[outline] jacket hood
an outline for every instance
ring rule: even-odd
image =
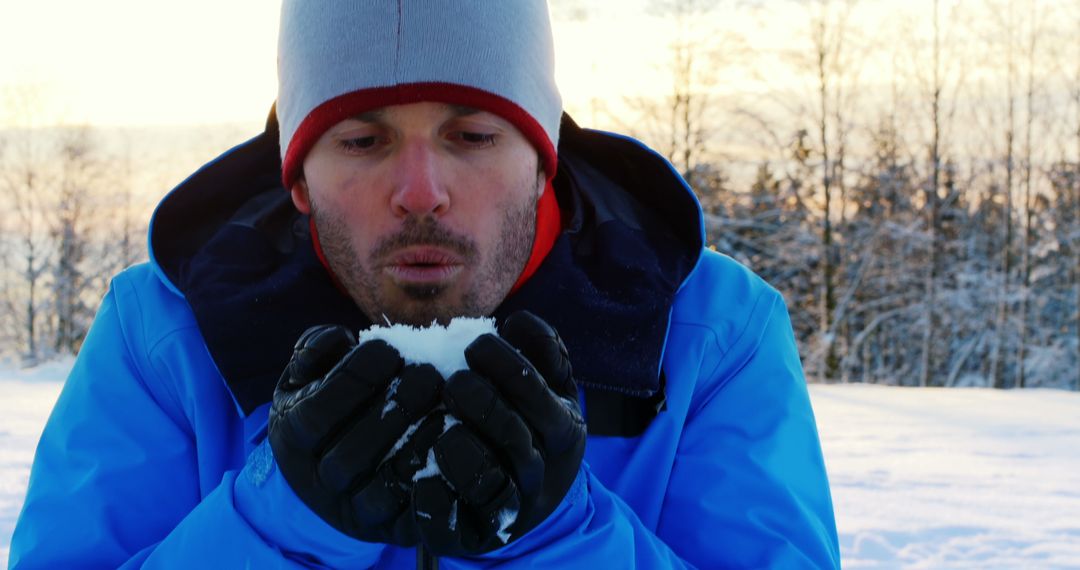
[[[654,414],[663,401],[661,362],[673,298],[698,262],[704,242],[702,214],[695,196],[667,161],[631,138],[580,128],[564,114],[560,135],[558,172],[553,182],[565,225],[550,253],[533,276],[494,312],[498,323],[515,310],[528,309],[556,327],[567,346],[577,380],[586,390],[586,409],[596,404],[626,400]],[[290,357],[293,344],[304,330],[317,324],[338,323],[357,331],[372,325],[349,298],[338,291],[313,250],[308,218],[297,211],[282,184],[276,120],[272,112],[265,131],[202,167],[166,196],[155,211],[150,227],[150,257],[160,280],[189,303],[207,347],[244,416],[270,400],[277,380]]]

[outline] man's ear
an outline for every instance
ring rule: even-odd
[[[304,214],[311,214],[309,190],[305,180],[302,175],[291,186],[290,191],[292,200],[297,210]]]

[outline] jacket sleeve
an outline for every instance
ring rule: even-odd
[[[175,406],[163,405],[161,391],[149,389],[144,357],[129,349],[119,314],[114,287],[106,297],[42,434],[32,468],[27,496],[12,539],[9,565],[13,569],[94,567],[199,568],[304,568],[330,566],[371,567],[382,553],[382,546],[351,540],[322,521],[295,496],[275,468],[267,447],[256,448],[241,471],[226,472],[220,482],[200,488],[199,458],[191,423],[176,413]]]
[[[781,295],[762,281],[747,322],[721,354],[714,369],[694,396],[679,446],[658,530],[679,552],[703,566],[747,568],[840,568],[840,555],[830,490],[816,425],[788,313]]]
[[[655,527],[646,526],[621,497],[607,488],[585,466],[568,496],[548,520],[518,541],[479,559],[447,561],[445,568],[537,566],[541,567],[602,568],[614,564],[621,568],[839,568],[839,550],[828,483],[814,418],[786,308],[775,289],[762,287],[748,321],[730,346],[711,348],[719,355],[695,391],[678,443],[674,465],[665,485],[662,511]],[[640,474],[662,482],[664,474]]]

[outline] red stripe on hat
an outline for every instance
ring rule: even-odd
[[[382,107],[423,102],[434,102],[471,107],[494,113],[511,122],[525,137],[539,153],[548,182],[554,177],[557,165],[557,154],[552,141],[543,128],[532,116],[515,103],[503,97],[472,87],[447,83],[413,83],[403,85],[359,90],[330,99],[312,110],[301,123],[289,141],[282,168],[283,183],[287,190],[299,176],[304,159],[315,143],[329,128],[347,118]]]

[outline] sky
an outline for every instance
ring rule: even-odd
[[[183,3],[148,0],[0,0],[0,127],[66,124],[129,127],[183,127],[228,124],[246,136],[260,131],[276,94],[276,40],[281,0],[189,0]],[[670,47],[675,25],[647,9],[658,0],[551,0],[556,50],[556,76],[567,111],[583,126],[627,132],[654,143],[650,126],[627,103],[633,99],[656,99],[671,94]],[[713,84],[712,110],[734,114],[743,107],[751,107],[757,117],[778,123],[812,115],[816,91],[812,62],[792,66],[791,52],[808,55],[811,14],[820,3],[806,0],[720,0],[723,7],[698,24],[707,29],[733,30],[744,36],[744,51],[728,56]],[[853,5],[849,29],[859,38],[858,103],[867,108],[885,108],[895,97],[899,77],[901,97],[924,92],[933,0],[823,0],[832,6]],[[1075,0],[939,0],[950,49],[964,50],[979,63],[962,71],[967,85],[959,97],[1000,97],[1003,91],[1001,53],[987,51],[985,38],[998,33],[1004,3],[1036,6],[1045,19],[1073,13],[1056,7],[1076,6]],[[772,148],[754,137],[756,127],[743,125],[738,136],[724,136],[716,145],[730,159],[753,163]],[[1058,77],[1061,72],[1045,62],[1037,73]],[[1055,32],[1068,43],[1070,19]],[[955,68],[947,65],[946,76],[955,75]],[[919,121],[907,127],[926,130]],[[968,138],[983,136],[969,128]],[[910,134],[924,140],[925,131]]]
[[[275,51],[280,0],[189,0],[181,3],[153,0],[0,0],[0,91],[30,87],[39,108],[32,113],[9,103],[0,112],[0,125],[65,122],[104,125],[185,125],[230,122],[262,124],[276,91]],[[669,83],[659,71],[669,54],[670,26],[647,11],[648,0],[553,0],[557,79],[567,108],[587,124],[595,101],[620,101],[626,94],[664,94]],[[711,25],[733,27],[747,34],[751,48],[757,51],[779,48],[800,38],[804,14],[784,0],[758,0],[765,12],[720,10]],[[861,12],[872,18],[902,10],[900,0],[866,0]]]
[[[97,0],[90,2],[70,0],[0,0],[0,86],[31,85],[44,101],[45,114],[69,122],[108,125],[179,125],[225,122],[262,122],[276,94],[275,57],[280,0],[190,0],[186,2],[164,2],[141,0]],[[566,100],[587,100],[589,96],[609,96],[617,89],[647,89],[649,84],[632,63],[658,56],[652,44],[634,40],[645,35],[650,21],[643,9],[606,10],[602,5],[595,15],[604,14],[605,26],[589,25],[589,30],[604,29],[600,42],[595,33],[582,33],[586,24],[561,17],[557,23],[559,78]],[[641,3],[629,0],[628,6]]]
[[[43,96],[47,114],[67,122],[106,125],[170,125],[246,121],[264,118],[275,95],[275,52],[279,1],[250,0],[166,2],[137,0],[97,0],[90,2],[67,0],[0,0],[0,80],[0,84],[31,85]]]

